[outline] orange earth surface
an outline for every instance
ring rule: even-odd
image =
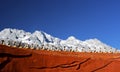
[[[40,50],[36,50],[21,48],[10,47],[2,45],[0,45],[0,72],[120,72],[120,54],[118,53],[87,53],[73,52],[55,51],[50,51]]]

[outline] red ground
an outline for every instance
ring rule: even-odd
[[[0,72],[120,72],[120,54],[116,54],[100,53],[86,53],[68,52],[60,52],[54,51],[56,52],[50,51],[38,50],[24,49],[14,48],[1,45],[0,46]]]

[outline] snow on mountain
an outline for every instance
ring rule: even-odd
[[[62,40],[61,43],[62,45],[73,46],[77,46],[83,42],[77,39],[73,36],[70,36],[70,38],[69,36],[67,40]]]
[[[44,49],[55,50],[61,50],[70,51],[85,52],[116,52],[116,49],[109,46],[103,43],[97,39],[91,39],[83,41],[80,40],[75,38],[76,37],[72,36],[69,37],[65,40],[60,39],[52,36],[42,31],[36,31],[33,33],[26,32],[22,30],[14,29],[7,28],[3,30],[0,33],[0,40],[3,40],[8,44],[8,42],[5,41],[15,41],[23,43],[30,45],[30,47],[32,47],[36,45],[38,45],[38,47],[44,45],[43,49],[44,47]],[[0,42],[1,44],[1,41]]]

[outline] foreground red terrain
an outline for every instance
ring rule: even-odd
[[[57,51],[53,51],[37,50],[28,49],[22,48],[23,49],[18,48],[10,47],[2,45],[0,45],[0,72],[120,72],[120,54],[118,53],[111,54],[109,53],[86,53],[70,52],[66,52],[60,51],[62,52]]]

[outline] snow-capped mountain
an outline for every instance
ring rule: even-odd
[[[20,41],[24,43],[33,44],[40,44],[53,43],[58,43],[56,42],[60,40],[60,39],[52,37],[52,36],[44,32],[40,31],[36,31],[33,33],[32,34],[28,32],[22,31],[24,30],[10,29],[9,28],[2,30],[0,33],[0,37],[1,39],[5,39],[17,41]]]
[[[49,50],[58,50],[69,51],[84,52],[114,52],[118,51],[116,49],[109,46],[103,43],[97,39],[91,39],[83,41],[80,40],[75,38],[76,37],[72,36],[69,37],[65,40],[60,39],[52,36],[42,31],[35,31],[34,33],[26,32],[22,30],[14,29],[7,28],[3,30],[0,33],[0,43],[3,43],[2,40],[4,40],[4,45],[5,43],[7,46],[9,41],[17,42],[25,44],[28,44],[30,48],[31,46],[32,48],[36,45],[38,45],[38,46],[34,48],[40,49],[41,46],[43,46],[42,48]]]

